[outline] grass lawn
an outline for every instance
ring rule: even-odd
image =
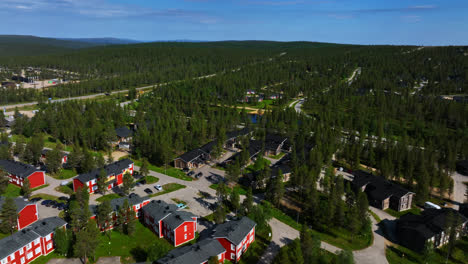
[[[150,164],[149,166],[149,170],[150,170],[167,175],[171,177],[172,177],[187,181],[192,181],[193,179],[185,174],[184,172],[180,170],[173,167],[169,167],[168,165],[167,169],[166,169]],[[138,160],[134,160],[135,165],[141,167],[142,162]]]
[[[76,171],[75,170],[67,169],[62,169],[60,172],[51,176],[57,179],[69,179],[77,175]]]
[[[146,183],[149,184],[153,184],[158,182],[159,180],[159,178],[152,176],[147,176],[146,179]],[[143,177],[142,180],[144,179]]]
[[[33,195],[29,198],[31,199],[36,198],[42,198],[44,200],[53,200],[59,202],[63,202],[57,198],[59,198],[59,197],[47,194],[41,193]]]
[[[276,159],[280,159],[281,158],[286,154],[282,152],[281,153],[277,155],[272,155],[268,156],[269,158]]]
[[[161,195],[166,194],[171,192],[176,191],[180,189],[187,188],[185,187],[187,186],[176,183],[167,183],[169,184],[162,185],[163,190],[156,193],[150,195],[150,197],[160,196]]]
[[[55,188],[56,191],[61,192],[65,194],[72,195],[74,193],[73,188],[73,183],[70,183],[66,185],[61,185]]]
[[[131,236],[122,234],[116,231],[112,231],[110,242],[108,236],[103,233],[99,238],[100,239],[100,243],[96,249],[96,261],[99,257],[116,256],[120,256],[122,263],[128,263],[143,262],[147,261],[147,256],[148,248],[153,246],[156,244],[162,257],[174,248],[167,240],[158,238],[152,231],[144,226],[140,222],[136,222],[136,232]]]
[[[232,191],[234,189],[239,195],[245,195],[247,194],[247,190],[242,186],[238,185],[236,185],[233,189],[228,187],[226,185],[226,190],[229,195]],[[218,184],[214,184],[210,185],[210,188],[216,190],[218,186]]]
[[[381,221],[380,217],[371,210],[368,210],[371,215],[376,221],[377,223],[381,222]]]
[[[368,247],[372,243],[373,237],[371,236],[360,235],[356,235],[352,234],[349,230],[343,228],[339,228],[328,228],[326,233],[313,229],[311,231],[323,241],[340,248],[350,250],[355,250],[362,249]],[[302,224],[298,223],[292,218],[284,213],[280,210],[276,208],[272,207],[271,212],[273,217],[299,231],[301,230]]]
[[[9,197],[13,197],[13,198],[17,197],[21,195],[21,188],[17,186],[10,183],[7,187],[3,196]]]
[[[49,184],[47,184],[31,189],[31,191],[35,191],[40,189],[45,188],[49,186]]]
[[[112,194],[108,194],[100,197],[95,200],[99,202],[114,200],[112,199],[114,199],[122,197],[120,195],[115,193],[110,193]]]
[[[426,263],[423,258],[422,254],[411,250],[402,246],[396,245],[387,247],[386,252],[387,261],[391,264],[422,264]],[[468,251],[468,237],[464,236],[462,240],[458,240],[453,251],[452,257],[449,257],[447,263],[454,264],[458,263],[463,264],[468,263],[467,253]],[[447,253],[446,249],[447,245],[443,247],[435,250],[434,259],[429,263],[446,263]]]
[[[51,252],[51,253],[45,256],[41,256],[32,262],[30,263],[33,264],[44,264],[48,263],[51,259],[58,258],[65,258],[65,257],[60,255],[55,252]]]
[[[393,216],[398,218],[406,214],[411,213],[418,215],[420,215],[422,210],[417,207],[412,207],[411,209],[404,211],[398,212],[394,210],[389,208],[385,210],[384,211]]]

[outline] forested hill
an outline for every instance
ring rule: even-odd
[[[66,52],[75,49],[86,48],[95,46],[103,44],[83,42],[84,41],[62,40],[51,38],[45,38],[33,36],[13,35],[0,35],[0,56],[27,56],[47,54]]]

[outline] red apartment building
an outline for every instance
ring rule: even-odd
[[[175,204],[167,204],[166,202],[158,200],[158,201],[153,200],[142,209],[144,222],[147,226],[161,238],[164,237],[173,243],[176,247],[192,240],[195,239],[195,234],[197,230],[197,217],[191,213],[186,211],[181,211]]]
[[[54,250],[53,236],[56,228],[62,227],[65,228],[66,222],[62,219],[58,217],[51,217],[39,221],[24,229],[17,232],[12,235],[0,240],[0,264],[27,264],[33,261],[40,256],[47,255]]]
[[[133,175],[134,167],[134,163],[129,159],[124,159],[105,166],[102,168],[96,169],[87,173],[78,175],[73,181],[73,188],[75,192],[80,188],[86,187],[91,194],[95,192],[98,189],[97,182],[98,177],[102,169],[104,169],[106,173],[107,177],[107,182],[109,190],[122,184],[123,182],[123,175],[128,172]]]
[[[29,180],[31,188],[39,187],[45,184],[45,172],[37,169],[34,166],[15,161],[11,160],[0,160],[0,170],[6,171],[10,180],[9,182],[20,187],[22,186],[25,179]]]
[[[37,205],[33,203],[30,203],[21,198],[16,198],[15,197],[14,202],[16,206],[18,216],[17,221],[17,229],[20,230],[30,225],[38,220],[38,214]],[[0,211],[5,201],[5,197],[0,197]]]
[[[125,200],[128,200],[129,205],[130,205],[135,213],[136,218],[138,218],[140,214],[141,209],[149,203],[150,203],[149,197],[140,197],[139,195],[135,194],[131,194],[127,197],[123,197],[115,199],[114,199],[110,201],[112,210],[113,210],[112,217],[114,221],[117,219],[117,215],[119,211],[123,206]],[[90,205],[91,219],[95,219],[98,212],[98,209],[99,205]],[[113,229],[113,225],[109,225],[111,226],[100,227],[102,231],[106,230]]]
[[[255,229],[256,223],[247,217],[244,217],[239,220],[235,221],[230,221],[219,225],[215,227],[214,233],[213,237],[219,241],[226,251],[225,255],[225,259],[234,262],[238,262],[243,254],[248,248],[255,239]]]

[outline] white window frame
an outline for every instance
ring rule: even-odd
[[[6,258],[1,260],[1,264],[7,264],[7,259]]]
[[[32,258],[33,258],[33,253],[31,252],[29,252],[26,257],[27,257],[28,260]]]
[[[52,243],[48,243],[46,248],[48,249],[46,250],[50,250],[52,247]]]
[[[12,254],[8,257],[10,257],[10,261],[14,260],[15,258],[15,253]]]
[[[51,238],[51,234],[48,234],[46,237],[46,241],[49,241]]]
[[[25,262],[25,258],[23,256],[21,259],[21,264],[24,264]]]
[[[187,234],[184,234],[184,239],[187,239]]]
[[[231,250],[235,251],[235,247],[232,243],[231,246]]]
[[[231,253],[231,258],[232,260],[236,260],[236,256],[235,253]]]
[[[24,254],[24,251],[22,247],[20,250],[20,255]]]
[[[40,254],[41,252],[41,248],[39,247],[35,249],[35,254]]]
[[[184,228],[184,232],[187,232],[187,225],[185,225]]]
[[[34,242],[35,245],[38,245],[40,242],[40,238],[37,238]]]
[[[28,243],[26,246],[26,250],[30,250],[32,247],[32,243]]]

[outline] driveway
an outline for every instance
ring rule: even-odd
[[[459,172],[455,172],[451,175],[454,182],[454,189],[453,193],[452,198],[455,203],[455,208],[453,209],[458,209],[460,203],[462,203],[467,199],[465,195],[467,187],[464,183],[464,182],[468,182],[468,176],[464,176],[458,173]]]
[[[298,231],[274,218],[269,221],[272,231],[272,239],[269,245],[264,253],[258,263],[261,264],[268,264],[272,263],[275,257],[279,253],[280,248],[292,242],[294,239],[299,238],[299,231]]]
[[[61,182],[66,181],[70,182],[74,179],[72,178],[71,178],[67,180],[59,180],[54,178],[47,175],[46,176],[46,184],[50,185],[32,192],[32,195],[43,193],[43,194],[47,194],[59,197],[62,196],[70,197],[69,196],[69,195],[59,192],[54,189],[59,186],[60,186]]]
[[[388,264],[385,253],[386,245],[386,240],[383,236],[383,232],[381,228],[377,224],[376,220],[371,216],[372,224],[372,229],[374,237],[373,244],[369,247],[363,250],[353,251],[354,259],[356,263],[361,264],[377,264],[375,263],[384,264]]]

